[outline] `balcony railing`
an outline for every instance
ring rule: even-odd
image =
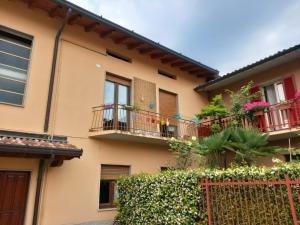
[[[176,118],[176,116],[167,116],[152,112],[143,110],[136,110],[124,105],[114,104],[110,105],[104,105],[93,108],[93,118],[91,127],[90,132],[100,132],[100,135],[112,131],[118,131],[116,132],[132,135],[149,137],[163,139],[170,138],[172,137],[184,140],[191,138],[193,136],[198,137],[198,124],[192,121],[183,119]]]
[[[300,127],[300,102],[297,98],[289,101],[269,106],[265,110],[258,112],[254,113],[253,118],[250,120],[245,118],[240,121],[241,127],[253,127],[257,128],[263,132],[271,132]],[[212,124],[218,124],[221,130],[231,125],[234,119],[233,115],[227,117],[205,121],[199,124],[199,136],[207,136],[211,135],[212,131]]]

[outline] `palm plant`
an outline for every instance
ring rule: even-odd
[[[269,135],[265,133],[261,133],[258,129],[252,128],[235,128],[231,134],[230,140],[230,145],[236,154],[235,161],[237,163],[245,163],[248,165],[254,164],[253,163],[257,157],[261,157],[270,155],[282,150],[278,147],[274,146],[268,146],[268,139]]]
[[[200,140],[198,144],[194,146],[195,150],[197,153],[207,157],[207,163],[209,167],[221,167],[222,165],[222,156],[225,157],[225,161],[224,165],[226,168],[226,151],[233,151],[233,148],[232,148],[230,143],[231,129],[226,129],[222,131],[222,132],[214,134],[208,137],[206,137]]]

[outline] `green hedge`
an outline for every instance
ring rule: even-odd
[[[204,209],[200,209],[201,195],[205,196],[204,190],[199,189],[197,182],[197,177],[207,177],[221,179],[227,181],[240,180],[243,176],[246,180],[252,180],[261,177],[261,179],[273,179],[275,174],[280,174],[281,178],[284,178],[284,174],[288,174],[292,178],[296,177],[300,179],[300,164],[288,164],[271,168],[246,167],[224,170],[211,170],[169,171],[157,174],[142,174],[122,178],[118,180],[119,200],[119,209],[118,218],[119,224],[124,225],[183,225],[206,224],[207,214]],[[300,204],[296,204],[297,213],[300,215]],[[228,193],[227,199],[234,193]],[[220,202],[224,196],[220,195]],[[283,188],[285,195],[287,189]],[[266,220],[263,224],[269,224]],[[267,212],[269,217],[270,212]]]

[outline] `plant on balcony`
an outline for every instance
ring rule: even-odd
[[[270,104],[270,103],[263,101],[257,101],[249,103],[248,103],[244,105],[244,108],[246,112],[246,116],[251,119],[254,117],[252,116],[256,114],[254,113],[262,112],[263,114],[263,110],[271,105]]]
[[[295,98],[299,99],[300,97],[300,91],[297,91],[295,94]]]
[[[249,83],[243,86],[236,92],[234,92],[230,90],[226,90],[226,93],[228,93],[230,97],[231,101],[231,107],[230,111],[233,116],[234,120],[234,124],[236,124],[236,126],[240,126],[242,119],[246,118],[247,114],[247,112],[244,107],[246,104],[254,100],[259,98],[262,95],[260,91],[254,93],[250,92],[254,85],[253,81],[250,81]]]
[[[220,117],[224,117],[228,115],[228,112],[224,104],[223,99],[221,94],[213,97],[211,102],[205,107],[201,110],[201,113],[197,114],[196,117],[201,120],[201,119],[209,117],[216,118]]]

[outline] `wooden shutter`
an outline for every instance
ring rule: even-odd
[[[296,91],[294,81],[294,77],[292,76],[290,76],[283,79],[283,85],[286,99],[289,100],[294,98],[295,96]]]
[[[255,86],[253,87],[249,90],[250,94],[254,94],[260,91],[260,87],[259,86]],[[261,99],[261,97],[257,97],[257,98],[252,100],[252,102],[256,101],[260,101]]]
[[[177,112],[177,95],[172,93],[167,92],[162,90],[159,90],[159,110],[160,114],[168,116],[172,116],[176,114]]]
[[[129,166],[111,165],[101,165],[101,180],[115,180],[120,177],[123,176],[127,176],[129,175],[129,171],[130,167]]]
[[[106,80],[116,83],[121,84],[126,86],[130,86],[131,85],[131,81],[129,79],[125,78],[109,73],[107,73],[106,76]]]

